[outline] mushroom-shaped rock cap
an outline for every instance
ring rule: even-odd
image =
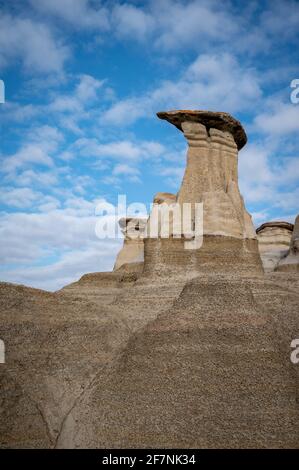
[[[264,223],[256,229],[256,233],[258,233],[266,228],[282,228],[288,230],[292,232],[294,228],[294,225],[291,223],[284,221],[272,221]]]
[[[177,197],[176,194],[163,192],[159,192],[155,194],[153,201],[156,204],[161,204],[165,202],[176,202]]]
[[[227,113],[223,112],[216,112],[200,110],[171,110],[173,111],[159,112],[156,115],[161,119],[166,120],[177,127],[178,129],[182,131],[181,123],[187,121],[202,123],[207,129],[214,128],[223,131],[230,132],[233,136],[239,151],[247,143],[247,138],[246,134],[240,122]]]
[[[147,220],[147,218],[141,217],[140,218],[136,217],[123,217],[119,219],[118,223],[122,230],[127,230],[129,226],[129,228],[133,228],[133,227],[138,230],[142,230],[146,226]]]

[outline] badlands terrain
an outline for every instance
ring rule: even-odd
[[[188,149],[185,173],[178,194],[158,193],[154,198],[155,204],[203,203],[203,234],[200,247],[191,236],[149,237],[147,231],[148,221],[129,218],[119,221],[124,234],[124,245],[116,260],[113,272],[92,273],[54,293],[4,282],[0,283],[0,336],[6,344],[6,364],[0,364],[0,447],[5,448],[232,448],[282,448],[299,447],[299,366],[290,361],[292,339],[299,338],[299,216],[293,224],[283,221],[266,221],[256,231],[238,187],[238,151],[246,144],[247,136],[241,124],[227,113],[182,110],[158,113],[158,117],[176,126],[187,140]]]

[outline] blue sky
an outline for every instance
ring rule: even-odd
[[[116,204],[118,194],[126,194],[128,201],[150,203],[157,191],[177,192],[185,164],[186,145],[182,134],[167,123],[156,118],[156,111],[171,109],[205,109],[229,112],[242,121],[248,136],[248,143],[239,156],[240,187],[248,209],[253,215],[256,225],[271,219],[293,220],[298,211],[299,189],[299,106],[290,102],[291,81],[299,77],[299,3],[291,1],[256,2],[163,0],[121,2],[90,0],[0,0],[0,77],[6,85],[6,103],[0,105],[1,158],[0,227],[1,259],[0,279],[53,290],[77,279],[85,272],[111,270],[122,240],[99,240],[95,234],[95,205],[103,200]]]

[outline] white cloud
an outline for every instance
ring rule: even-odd
[[[61,72],[65,61],[69,55],[69,48],[61,43],[58,39],[54,38],[49,28],[44,24],[35,22],[31,19],[3,14],[0,18],[0,65],[4,66],[9,65],[13,62],[20,60],[27,71],[47,73],[52,72]]]
[[[281,103],[281,102],[267,107],[269,111],[262,113],[258,114],[254,120],[254,124],[257,131],[275,135],[284,135],[299,132],[299,106],[289,103],[290,104]]]
[[[11,187],[2,187],[0,193],[0,202],[5,206],[12,208],[32,209],[35,208],[35,210],[44,211],[54,210],[60,206],[60,202],[54,197],[49,195],[46,195],[39,191],[33,190],[32,188],[28,187],[15,188]]]
[[[41,194],[29,188],[2,188],[0,194],[0,202],[5,205],[10,206],[21,208],[30,207],[34,202],[40,198]]]
[[[68,130],[76,134],[83,134],[79,124],[85,120],[96,120],[100,103],[105,102],[111,90],[110,88],[105,86],[106,80],[99,80],[90,75],[85,74],[81,74],[75,77],[75,84],[69,82],[70,91],[64,93],[51,90],[47,95],[47,102],[42,104],[28,105],[22,105],[18,103],[7,101],[1,109],[0,120],[5,124],[10,121],[26,122],[41,119],[46,116],[52,119],[60,128]],[[62,133],[56,129],[56,136],[52,135],[56,142],[58,138],[58,132],[62,137]],[[45,133],[48,127],[50,132],[51,127],[49,126],[42,126]],[[70,88],[73,84],[73,89]]]
[[[223,110],[233,113],[253,106],[261,96],[261,90],[259,84],[259,79],[257,73],[252,69],[241,66],[235,57],[227,53],[216,55],[200,55],[187,69],[180,80],[177,82],[167,82],[153,94],[154,99],[162,101],[165,96],[180,108],[184,105],[192,109],[196,103],[200,103],[200,107],[204,109]]]
[[[107,8],[99,2],[95,3],[88,0],[50,0],[30,0],[31,4],[40,14],[62,20],[77,30],[82,29],[103,33],[109,31],[111,40],[112,33],[118,38],[122,39],[126,38],[141,41],[149,39],[154,46],[160,50],[176,49],[188,46],[194,48],[198,42],[204,39],[206,43],[211,40],[219,42],[232,38],[239,30],[237,21],[230,8],[229,2],[222,5],[214,1],[193,1],[153,0],[143,5],[137,5],[127,2],[115,2]]]
[[[212,40],[219,42],[232,37],[239,31],[238,23],[231,12],[229,3],[223,1],[223,4],[213,1],[196,1],[186,2],[169,0],[153,1],[154,7],[153,13],[155,16],[158,31],[156,39],[156,45],[165,49],[179,49],[187,46],[195,48],[198,41],[203,41],[207,44]]]
[[[10,177],[8,181],[12,181],[19,186],[33,186],[35,185],[43,187],[43,188],[56,185],[58,182],[58,176],[54,171],[45,171],[43,172],[39,171],[35,171],[31,169],[28,169],[19,174],[17,177]]]
[[[54,127],[47,125],[43,125],[34,128],[29,131],[27,138],[29,141],[41,144],[44,149],[48,151],[55,151],[60,143],[64,141],[64,136],[61,131]]]
[[[76,28],[91,29],[93,28],[106,30],[109,26],[108,15],[108,10],[101,6],[98,1],[98,8],[91,8],[89,0],[50,0],[52,1],[44,0],[30,0],[31,5],[42,14],[48,14],[63,20]]]
[[[114,167],[113,172],[114,175],[136,175],[140,174],[140,172],[137,168],[130,166],[126,164],[119,164]]]
[[[97,94],[99,89],[103,87],[105,80],[99,80],[94,77],[90,75],[85,74],[81,74],[76,78],[78,82],[75,87],[74,91],[70,93],[59,94],[56,92],[53,98],[47,106],[48,111],[55,112],[66,112],[70,113],[79,112],[83,112],[85,105],[92,103],[93,100],[97,100],[98,98]]]
[[[269,212],[265,210],[263,212],[263,210],[261,211],[255,211],[251,212],[251,215],[254,222],[256,228],[262,223],[263,223],[266,221],[270,220]]]
[[[280,155],[280,146],[270,140],[255,144],[248,144],[240,153],[239,165],[240,185],[241,191],[244,196],[246,203],[265,206],[261,211],[269,213],[274,210],[277,214],[277,218],[284,217],[285,213],[289,214],[298,212],[299,188],[298,190],[299,172],[299,156],[287,157]]]
[[[271,7],[261,13],[261,28],[265,30],[269,34],[274,35],[281,40],[286,37],[289,37],[293,35],[298,33],[299,25],[299,6],[296,1],[280,0],[276,0],[275,2],[271,2]]]
[[[48,195],[42,195],[42,196],[39,201],[38,208],[37,206],[38,211],[46,213],[47,212],[53,211],[60,208],[61,204],[59,200],[56,198],[52,196]]]
[[[81,155],[89,157],[103,157],[121,160],[129,160],[136,161],[143,158],[148,158],[161,155],[164,150],[164,146],[157,142],[147,141],[140,141],[135,142],[127,140],[106,143],[102,143],[96,139],[81,138],[77,140],[74,145],[75,148],[79,149]]]
[[[74,197],[67,200],[63,209],[55,209],[39,213],[2,213],[0,219],[0,240],[1,246],[5,246],[5,250],[1,250],[1,267],[0,275],[1,279],[13,282],[24,283],[31,286],[49,289],[56,289],[79,278],[83,274],[87,272],[111,270],[117,253],[123,241],[111,239],[99,240],[95,234],[95,227],[97,219],[94,213],[97,202]]]
[[[186,167],[178,166],[171,166],[173,165],[166,167],[157,166],[155,170],[155,172],[161,176],[165,177],[165,184],[169,185],[171,187],[177,192],[179,189],[183,176],[185,168]]]
[[[81,74],[83,75],[80,75],[80,81],[77,86],[76,89],[75,94],[80,101],[82,102],[86,102],[95,99],[97,99],[97,91],[102,88],[105,82],[105,80],[99,80],[90,75],[85,74]]]
[[[64,139],[63,134],[56,128],[46,125],[29,130],[27,137],[28,142],[24,143],[20,150],[18,150],[15,154],[6,156],[3,159],[0,168],[1,171],[8,174],[14,174],[16,171],[32,165],[32,164],[50,167],[54,165],[51,153],[55,152],[60,144]]]
[[[80,123],[85,120],[90,121],[95,119],[95,115],[97,114],[100,101],[99,90],[101,90],[101,100],[104,101],[106,93],[106,88],[104,88],[105,80],[99,80],[87,74],[82,74],[75,78],[79,80],[73,91],[68,93],[55,93],[49,103],[49,104],[43,106],[43,110],[54,117],[59,126],[76,134],[82,134],[83,132],[80,127]]]
[[[151,116],[158,110],[169,109],[191,109],[195,108],[215,110],[220,110],[233,113],[254,108],[262,95],[259,76],[254,69],[242,67],[235,57],[227,53],[216,55],[202,54],[189,66],[180,75],[176,81],[163,81],[157,88],[137,97],[121,100],[111,106],[102,116],[102,120],[112,125],[129,125],[140,117]]]
[[[127,164],[118,164],[113,168],[112,175],[115,176],[124,176],[125,178],[125,182],[140,183],[141,183],[141,181],[140,176],[139,178],[140,173],[139,169],[133,166],[131,166]],[[116,179],[114,183],[119,185],[121,181],[120,179]]]
[[[174,108],[203,108],[234,113],[263,110],[255,118],[253,130],[263,134],[264,140],[247,146],[240,154],[240,184],[246,200],[254,209],[256,221],[263,221],[274,214],[286,218],[297,211],[299,168],[294,136],[298,131],[298,107],[282,103],[281,98],[261,101],[263,85],[269,92],[269,84],[275,78],[275,87],[292,72],[284,67],[278,75],[276,68],[260,73],[250,66],[250,55],[241,57],[240,52],[266,51],[282,38],[297,35],[297,4],[286,2],[294,7],[292,19],[282,14],[280,1],[261,16],[257,4],[241,9],[229,1],[220,2],[204,0],[152,0],[141,6],[140,2],[113,2],[104,6],[100,1],[76,0],[31,0],[34,10],[20,8],[18,16],[3,15],[0,20],[0,65],[21,64],[31,73],[47,73],[32,78],[30,94],[34,94],[36,105],[7,102],[1,109],[2,120],[22,121],[26,125],[24,137],[16,152],[1,156],[5,183],[0,200],[20,212],[0,214],[3,269],[1,278],[46,288],[57,288],[87,272],[111,269],[120,242],[98,240],[95,236],[94,202],[84,197],[92,193],[98,181],[108,184],[110,192],[127,182],[138,183],[145,167],[153,175],[162,177],[166,185],[178,189],[184,169],[185,156],[171,144],[166,148],[156,141],[138,139],[118,128],[144,117],[154,118],[155,111]],[[154,84],[134,96],[130,94],[117,101],[115,93],[104,80],[88,75],[61,74],[72,49],[60,40],[68,37],[78,48],[77,66],[82,58],[82,45],[101,70],[110,70],[100,48],[112,45],[111,54],[117,41],[133,40],[142,44],[142,53],[157,64]],[[83,173],[89,165],[88,171],[97,168],[96,180]],[[77,134],[74,145],[67,131]],[[199,55],[188,65],[190,54],[199,54]],[[37,120],[56,124],[39,126]],[[21,93],[22,98],[29,96],[28,88]],[[73,30],[82,33],[80,37],[69,33]],[[24,129],[16,127],[16,134]]]
[[[101,178],[101,182],[104,184],[114,188],[116,190],[120,190],[121,188],[121,180],[119,177],[111,175],[108,175]]]
[[[30,104],[26,105],[22,105],[18,103],[14,102],[7,101],[2,105],[2,113],[0,114],[0,118],[2,122],[14,121],[18,123],[24,121],[30,120],[36,117],[40,112],[40,106]]]
[[[113,8],[112,13],[112,22],[114,26],[116,35],[120,37],[128,37],[133,38],[138,40],[142,40],[146,38],[152,31],[154,27],[155,20],[153,16],[149,13],[142,10],[143,9],[129,4],[118,4]]]
[[[21,149],[14,154],[10,156],[5,157],[1,165],[1,171],[7,173],[11,173],[21,168],[34,164],[49,166],[53,166],[53,160],[44,149],[34,144],[25,144]]]
[[[44,266],[21,266],[17,269],[7,269],[0,271],[0,277],[8,282],[13,282],[47,290],[55,291],[77,280],[83,275],[87,273],[103,271],[111,271],[117,254],[121,246],[121,241],[100,241],[89,247],[84,246],[79,250],[73,250],[69,252],[62,252],[57,262]]]
[[[137,98],[130,98],[121,100],[115,103],[108,109],[104,111],[101,117],[101,122],[114,125],[121,125],[125,126],[133,123],[141,117],[148,116],[152,115],[152,105],[150,96],[144,96]]]

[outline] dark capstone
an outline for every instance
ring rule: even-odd
[[[256,229],[256,233],[258,233],[264,229],[268,227],[280,227],[288,230],[292,232],[294,228],[294,224],[284,221],[272,221],[264,223]]]
[[[230,132],[233,136],[239,151],[246,144],[247,140],[246,134],[240,122],[227,113],[223,112],[216,112],[200,110],[172,110],[174,111],[158,112],[157,115],[160,119],[166,120],[182,131],[182,127],[181,126],[182,122],[188,121],[197,122],[203,124],[207,129],[214,128],[223,131]]]

